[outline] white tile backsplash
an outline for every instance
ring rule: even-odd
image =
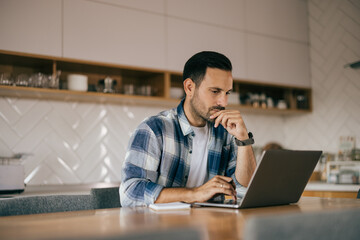
[[[18,121],[19,119],[19,111],[17,111],[15,107],[12,106],[13,98],[12,100],[9,98],[1,98],[0,101],[0,110],[1,108],[0,115],[2,120],[8,122],[8,123],[13,122],[13,123]]]
[[[39,121],[34,124],[32,129],[29,129],[28,133],[25,135],[21,135],[17,133],[19,137],[19,142],[11,149],[16,153],[23,152],[28,153],[32,153],[33,149],[39,145],[40,144],[42,144],[42,140],[51,132],[51,129],[46,123],[43,119],[39,119]],[[34,118],[32,119],[36,119],[38,118]],[[6,136],[4,136],[5,138],[6,140]],[[25,115],[28,116],[30,115]]]
[[[120,104],[98,104],[94,103],[49,101],[41,100],[26,100],[32,102],[31,109],[23,114],[16,112],[18,118],[22,122],[32,121],[31,127],[24,128],[26,133],[23,137],[14,129],[19,124],[5,121],[3,117],[0,117],[0,128],[1,132],[0,143],[10,139],[8,147],[0,147],[1,155],[9,155],[19,152],[28,152],[34,154],[24,160],[26,183],[31,185],[46,184],[68,184],[89,183],[101,181],[119,182],[121,178],[121,169],[130,136],[139,123],[148,116],[154,115],[167,108],[161,107],[138,106],[133,104],[126,105]],[[244,113],[244,119],[247,124],[248,130],[254,132],[256,145],[261,146],[270,141],[282,142],[285,136],[283,130],[284,118],[276,115],[248,114]],[[17,103],[23,104],[22,101],[12,101],[11,103],[2,97],[0,101],[10,106],[1,109],[2,115],[6,116],[7,112],[2,109],[15,109]],[[37,109],[36,113],[42,117],[30,115],[32,109]],[[46,111],[39,113],[39,109],[45,106]],[[10,110],[10,114],[14,114],[14,111]]]
[[[36,104],[33,105],[29,111],[27,111],[22,115],[23,117],[19,119],[16,123],[13,128],[19,135],[19,136],[24,137],[31,131],[36,127],[40,127],[41,129],[41,126],[35,126],[39,124],[39,122],[43,120],[44,116],[48,114],[51,110],[52,109],[50,105],[45,101],[36,101]],[[28,100],[26,101],[30,101],[32,100]],[[21,103],[22,101],[18,102]]]

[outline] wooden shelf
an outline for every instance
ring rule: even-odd
[[[8,97],[57,100],[58,101],[73,101],[103,103],[119,103],[167,107],[174,107],[179,103],[180,99],[176,99],[170,98],[170,87],[182,88],[182,78],[181,73],[155,69],[140,68],[129,66],[55,57],[6,51],[0,50],[0,73],[5,72],[9,72],[15,75],[24,73],[29,75],[40,72],[47,74],[54,74],[57,70],[61,70],[60,81],[62,88],[66,87],[66,78],[68,74],[74,73],[78,73],[87,75],[89,85],[96,86],[99,80],[109,76],[117,81],[116,90],[117,93],[85,92],[80,92],[63,89],[54,89],[12,86],[0,85],[0,96]],[[269,108],[253,107],[248,98],[242,100],[244,104],[229,104],[229,108],[236,108],[243,112],[265,114],[285,115],[310,113],[312,109],[311,100],[311,89],[260,83],[248,80],[234,79],[234,91],[238,92],[244,98],[250,93],[259,94],[264,94],[275,99],[284,99],[288,105],[288,109]],[[151,96],[131,95],[123,94],[123,89],[125,84],[131,84],[139,88],[145,85],[150,86],[152,90]],[[298,93],[305,96],[308,102],[304,109],[299,109],[296,102],[296,98]]]
[[[119,94],[106,93],[90,92],[83,92],[58,89],[30,88],[32,87],[3,86],[0,85],[0,96],[21,98],[40,99],[44,100],[67,101],[89,102],[98,103],[113,103],[115,104],[120,103],[133,104],[165,106],[176,106],[179,100],[173,99],[166,99],[162,97],[148,96],[142,96]]]
[[[93,103],[129,104],[134,105],[139,104],[147,106],[152,106],[175,107],[179,103],[180,99],[176,99],[150,96],[142,96],[119,94],[115,94],[91,92],[82,92],[66,90],[24,87],[10,86],[0,86],[0,96],[18,98],[24,98],[48,100],[63,101],[94,102]],[[243,112],[261,114],[288,115],[309,113],[309,110],[285,110],[273,108],[264,109],[260,108],[255,108],[250,106],[246,106],[235,104],[229,104],[228,107],[232,109],[237,109]]]

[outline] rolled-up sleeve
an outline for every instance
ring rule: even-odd
[[[158,174],[157,170],[160,163],[161,149],[160,138],[151,130],[147,124],[143,123],[138,128],[131,137],[129,146],[126,155],[122,171],[122,181],[120,187],[120,200],[122,206],[144,206],[155,202],[163,187],[157,183]]]

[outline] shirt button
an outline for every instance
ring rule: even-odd
[[[188,175],[185,175],[185,179],[188,179]]]
[[[192,150],[190,150],[189,153],[192,154]]]
[[[193,137],[196,135],[193,133],[190,135]]]

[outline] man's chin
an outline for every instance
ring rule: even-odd
[[[216,120],[209,117],[213,114],[208,115],[206,118],[204,118],[206,121],[210,123],[214,123],[215,121]]]

